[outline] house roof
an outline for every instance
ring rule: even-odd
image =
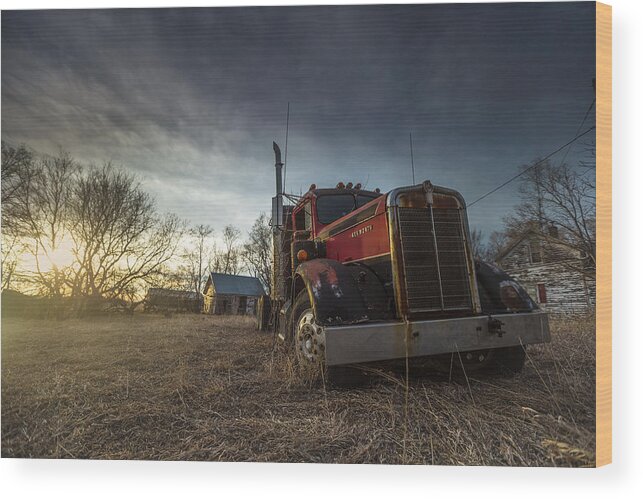
[[[222,294],[253,296],[260,296],[266,293],[259,279],[255,277],[227,274],[212,272],[210,275],[208,284],[206,284],[206,288],[211,281],[216,293]]]
[[[573,252],[570,246],[564,242],[563,238],[557,235],[553,236],[543,232],[528,225],[527,228],[512,238],[499,253],[495,259],[495,262],[499,263],[510,254],[514,251],[513,250],[529,237],[536,238],[549,243],[550,251],[550,256],[556,254],[551,250],[556,247],[568,253]],[[562,253],[559,253],[557,258],[561,258]],[[577,254],[574,258],[580,258]]]
[[[530,228],[529,228],[524,231],[510,240],[502,251],[496,256],[495,261],[499,262],[511,253],[519,244],[525,240],[527,236],[539,236],[538,232]]]

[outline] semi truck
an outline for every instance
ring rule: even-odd
[[[513,278],[494,265],[475,259],[472,251],[465,199],[455,189],[434,185],[428,181],[383,192],[365,189],[359,184],[338,182],[334,187],[318,187],[314,184],[301,196],[286,195],[283,189],[281,151],[274,142],[276,194],[272,201],[273,267],[271,295],[261,301],[258,312],[258,328],[271,331],[292,348],[299,362],[319,365],[331,383],[353,383],[361,368],[375,363],[397,359],[457,357],[457,364],[466,369],[490,368],[514,373],[522,370],[528,345],[550,341],[548,317]]]

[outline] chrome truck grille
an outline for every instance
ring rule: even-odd
[[[460,210],[456,208],[439,208],[430,206],[426,208],[418,208],[398,207],[398,221],[405,290],[409,313],[413,313],[472,309],[471,289],[468,275],[467,258],[463,225]]]

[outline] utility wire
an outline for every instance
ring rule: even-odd
[[[596,128],[594,125],[576,136],[565,144],[549,154],[545,157],[509,179],[487,193],[468,204],[469,207],[475,204],[501,189],[502,188],[524,174],[528,171],[538,166],[588,133]]]
[[[583,126],[596,101],[595,97],[587,110],[581,123],[577,129],[576,131],[576,135],[579,133]],[[570,144],[567,149],[561,161],[559,166],[563,165],[572,147],[572,144]]]

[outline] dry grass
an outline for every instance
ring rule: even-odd
[[[131,317],[55,322],[2,319],[2,457],[308,462],[563,466],[594,465],[595,396],[594,391],[595,361],[593,319],[554,322],[553,344],[531,348],[523,374],[511,379],[486,376],[448,377],[433,374],[411,375],[407,391],[403,373],[387,372],[372,388],[330,391],[306,377],[298,378],[289,357],[279,348],[273,350],[272,336],[255,332],[249,320],[191,315],[169,317],[138,315]]]

